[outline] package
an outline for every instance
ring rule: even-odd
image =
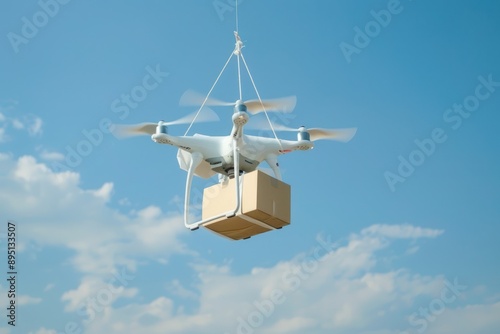
[[[229,217],[225,216],[206,223],[202,226],[216,233],[234,240],[246,239],[254,235],[282,228],[290,223],[290,212],[291,190],[289,185],[259,170],[240,175],[240,189],[241,201],[240,210],[234,215]],[[237,204],[235,178],[227,182],[209,187],[204,190],[203,196],[202,219],[204,220],[224,214],[233,212]]]

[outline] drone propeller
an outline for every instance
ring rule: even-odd
[[[215,112],[209,108],[203,108],[197,118],[197,112],[192,113],[178,119],[174,121],[167,122],[163,121],[156,123],[149,122],[141,123],[134,125],[115,125],[112,131],[115,136],[120,138],[141,135],[151,135],[155,133],[158,125],[171,126],[171,125],[188,124],[192,122],[196,116],[196,122],[207,122],[218,121],[219,118]]]
[[[266,111],[275,111],[287,113],[291,112],[295,108],[296,102],[296,96],[290,96],[282,98],[265,100],[262,101],[258,100],[247,100],[242,103],[247,107],[247,111],[252,114],[257,114]],[[179,104],[185,106],[196,106],[200,105],[213,106],[235,106],[238,102],[227,102],[212,98],[207,98],[201,94],[192,90],[187,90],[181,97]]]
[[[357,128],[330,129],[315,128],[307,129],[310,135],[310,140],[312,141],[324,139],[330,140],[334,140],[344,142],[349,142],[353,138],[357,131]]]
[[[322,139],[333,140],[344,142],[348,142],[353,138],[357,131],[357,128],[328,129],[316,128],[312,128],[306,129],[305,127],[295,128],[290,127],[280,124],[273,123],[272,125],[275,131],[305,132],[309,133],[311,141],[322,140]],[[263,129],[262,123],[258,125],[259,124],[248,124],[252,128],[256,128]],[[267,121],[266,123],[268,126],[269,124]]]

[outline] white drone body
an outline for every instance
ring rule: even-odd
[[[279,155],[297,150],[307,150],[313,147],[313,142],[309,140],[305,129],[299,132],[299,140],[295,141],[283,140],[277,140],[273,138],[247,135],[243,134],[243,128],[250,118],[243,103],[235,105],[235,111],[232,117],[233,123],[233,128],[229,136],[212,136],[200,135],[176,137],[168,134],[165,127],[160,122],[156,129],[156,133],[152,135],[152,140],[158,143],[175,146],[179,149],[177,157],[180,167],[187,172],[192,166],[194,175],[204,178],[208,178],[218,173],[222,176],[221,179],[232,178],[237,171],[241,174],[250,172],[256,169],[265,160],[273,171],[276,178],[282,180],[277,159]],[[235,166],[234,148],[238,154],[239,166]]]
[[[156,143],[174,146],[178,148],[177,158],[180,168],[187,171],[184,220],[185,226],[193,230],[206,223],[224,216],[235,216],[240,208],[240,198],[239,193],[240,181],[240,175],[253,171],[265,160],[278,180],[282,179],[278,162],[278,156],[298,150],[308,150],[314,147],[314,141],[320,139],[332,139],[346,142],[350,140],[356,132],[356,128],[330,130],[317,128],[309,129],[302,127],[294,129],[270,122],[267,112],[272,111],[291,112],[295,106],[296,98],[292,97],[272,100],[259,100],[241,101],[241,81],[240,79],[240,99],[233,103],[222,102],[205,96],[204,100],[192,92],[187,92],[181,99],[181,104],[188,105],[201,105],[200,109],[194,114],[173,122],[144,123],[136,125],[115,127],[115,135],[137,135],[144,134],[151,135],[151,139]],[[219,181],[224,182],[230,178],[236,178],[236,208],[227,213],[194,223],[188,223],[191,184],[193,176],[204,178],[209,178],[217,174],[219,175]],[[179,136],[175,136],[168,133],[168,127],[172,125],[188,123],[192,125],[194,121],[211,121],[219,118],[212,110],[203,107],[210,106],[234,106],[234,111],[232,117],[233,126],[229,136],[211,136],[199,134]],[[250,119],[250,114],[254,115],[261,112],[265,113],[275,137],[245,135],[243,129]],[[281,140],[276,135],[275,131],[297,131],[297,140]],[[238,56],[238,74],[240,67],[240,57],[246,63],[241,52],[243,45],[236,32],[236,46],[232,54]]]

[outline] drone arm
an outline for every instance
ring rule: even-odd
[[[274,155],[278,156],[287,153],[297,150],[308,150],[314,148],[314,142],[307,140],[292,141],[290,140],[277,140],[274,138],[264,137],[247,135],[245,138],[245,147],[242,149],[245,151],[245,155],[259,161],[266,160],[269,155]]]
[[[175,136],[161,133],[152,135],[152,140],[160,144],[166,144],[177,147],[182,150],[190,153],[199,152],[205,157],[214,155],[218,153],[218,149],[221,145],[222,139],[218,137],[215,137],[195,134],[194,136]]]
[[[272,163],[276,164],[272,157],[273,156],[277,156],[288,153],[298,150],[308,150],[313,148],[315,144],[311,141],[305,140],[296,141],[284,140],[279,140],[279,143],[276,139],[257,137],[250,137],[250,145],[258,149],[253,149],[254,152],[258,152],[255,156],[256,160],[260,161],[265,160],[269,163],[268,159],[271,157],[270,167],[273,168]]]
[[[239,163],[239,155],[238,148],[236,140],[234,140],[233,144],[234,164],[236,172],[235,173],[235,187],[236,205],[234,210],[224,213],[218,215],[213,217],[193,223],[188,222],[189,215],[190,193],[191,185],[194,172],[199,164],[203,161],[203,155],[198,152],[193,152],[188,171],[187,179],[186,184],[185,199],[185,203],[184,222],[186,227],[192,230],[195,230],[199,228],[199,226],[223,217],[229,217],[233,216],[237,214],[241,207],[240,186]]]
[[[281,144],[279,149],[279,153],[282,154],[289,153],[293,151],[299,150],[303,150],[302,151],[311,149],[314,147],[314,143],[312,141],[306,140],[294,141],[284,140],[280,140]]]

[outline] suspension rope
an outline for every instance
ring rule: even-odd
[[[199,114],[205,105],[208,100],[210,96],[210,95],[218,82],[220,78],[234,54],[234,50],[227,60],[224,66],[217,77],[204,100],[190,124],[184,135],[185,136],[187,135],[197,118]]]
[[[234,52],[237,56],[238,80],[239,96],[239,100],[242,100],[242,87],[241,76],[240,57],[242,56],[241,51],[242,43],[239,36],[237,32],[235,32],[236,42],[236,47]]]
[[[239,96],[239,100],[242,100],[242,90],[241,75],[240,60],[241,48],[243,47],[243,43],[240,38],[239,33],[239,19],[238,2],[240,1],[236,1],[235,12],[235,37],[236,41],[234,53],[237,57],[238,77]]]
[[[238,0],[236,1],[235,12],[236,19],[235,20],[236,28],[236,32],[239,33],[239,27],[238,16],[239,18],[238,9],[238,3],[239,1]]]
[[[256,94],[268,121],[272,131],[281,149],[282,151],[283,149],[282,145],[277,135],[273,125],[270,119],[267,111],[261,98],[249,69],[245,59],[242,53],[241,52],[241,57],[242,59],[250,79]]]

